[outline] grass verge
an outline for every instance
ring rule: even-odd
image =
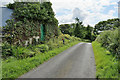
[[[101,48],[101,44],[95,41],[96,42],[92,42],[93,49],[95,57],[96,67],[96,77],[100,79],[107,78],[118,78],[118,61],[116,61],[116,60],[111,54],[109,51],[102,47]]]
[[[2,77],[5,78],[17,78],[27,72],[43,63],[51,58],[67,49],[72,46],[80,42],[81,41],[77,41],[70,43],[63,46],[64,47],[57,48],[55,49],[44,53],[38,54],[34,57],[30,58],[22,59],[18,60],[15,58],[11,58],[10,60],[2,61]]]

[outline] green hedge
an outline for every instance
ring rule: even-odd
[[[117,30],[110,30],[102,32],[97,38],[96,41],[100,42],[101,43],[103,47],[107,48],[111,53],[118,56],[118,55],[120,51],[120,44],[119,46],[120,42],[120,34],[119,33],[120,29],[115,29]]]

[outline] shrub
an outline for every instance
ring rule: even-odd
[[[107,31],[103,32],[97,37],[96,41],[100,42],[101,43],[103,47],[105,47],[111,52],[114,54],[118,54],[119,52],[119,41],[118,43],[119,39],[118,32],[120,30],[117,29],[113,31]]]
[[[69,44],[59,48],[46,52],[43,54],[35,54],[37,55],[33,57],[29,57],[24,59],[17,60],[16,58],[11,57],[10,59],[4,60],[2,62],[2,77],[5,78],[17,78],[22,75],[34,68],[38,66],[44,62],[48,60],[58,54],[65,50],[71,46],[75,45],[76,44],[80,42],[78,41],[74,42],[73,42]]]
[[[49,50],[49,47],[48,46],[44,44],[39,44],[41,45],[36,45],[35,48],[39,50],[39,51],[43,53]]]
[[[7,58],[11,56],[13,56],[19,59],[22,58],[30,57],[35,55],[35,52],[34,52],[30,50],[26,47],[19,47],[12,45],[9,44],[5,42],[4,44],[3,42],[2,49],[2,57],[6,59]]]
[[[12,47],[12,51],[13,55],[14,56],[19,59],[20,58],[24,58],[31,57],[35,55],[35,52],[32,51],[24,47]]]
[[[2,56],[3,58],[7,58],[8,56],[12,56],[13,55],[11,51],[11,45],[6,42],[5,41],[2,45]]]
[[[64,37],[68,40],[72,39],[71,38],[71,36],[67,34],[64,34]]]

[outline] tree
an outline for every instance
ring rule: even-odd
[[[82,26],[82,22],[79,21],[79,18],[75,18],[76,22],[76,27],[74,31],[74,34],[75,36],[83,39],[85,36],[85,34],[84,29],[85,31],[83,24]]]
[[[109,19],[106,21],[101,21],[97,24],[95,25],[94,30],[95,31],[93,31],[95,35],[97,35],[102,31],[109,30],[113,30],[119,27],[120,23],[120,19],[116,18],[114,19]]]
[[[86,34],[85,39],[87,39],[91,40],[92,39],[92,35],[93,27],[92,28],[89,24],[86,28]]]
[[[80,37],[80,27],[77,22],[76,27],[74,31],[75,38],[76,37]]]
[[[59,28],[63,34],[67,34],[71,35],[70,31],[71,27],[71,25],[69,24],[63,24],[59,26]]]

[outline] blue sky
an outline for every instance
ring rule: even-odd
[[[118,16],[117,12],[119,11],[115,8],[117,6],[115,5],[111,5],[109,6],[105,6],[105,10],[102,12],[105,14],[109,14],[107,13],[111,10],[115,11],[113,15],[113,16],[117,17],[115,16]]]
[[[82,22],[83,20],[83,24],[86,25],[91,24],[89,25],[93,26],[99,22],[100,21],[106,20],[108,19],[117,18],[118,16],[118,4],[117,4],[119,0],[49,0],[51,1],[53,5],[52,6],[57,18],[59,22],[59,24],[73,23],[75,22],[74,18],[75,20],[75,17],[78,17]],[[11,0],[2,0],[2,2],[14,2]]]

